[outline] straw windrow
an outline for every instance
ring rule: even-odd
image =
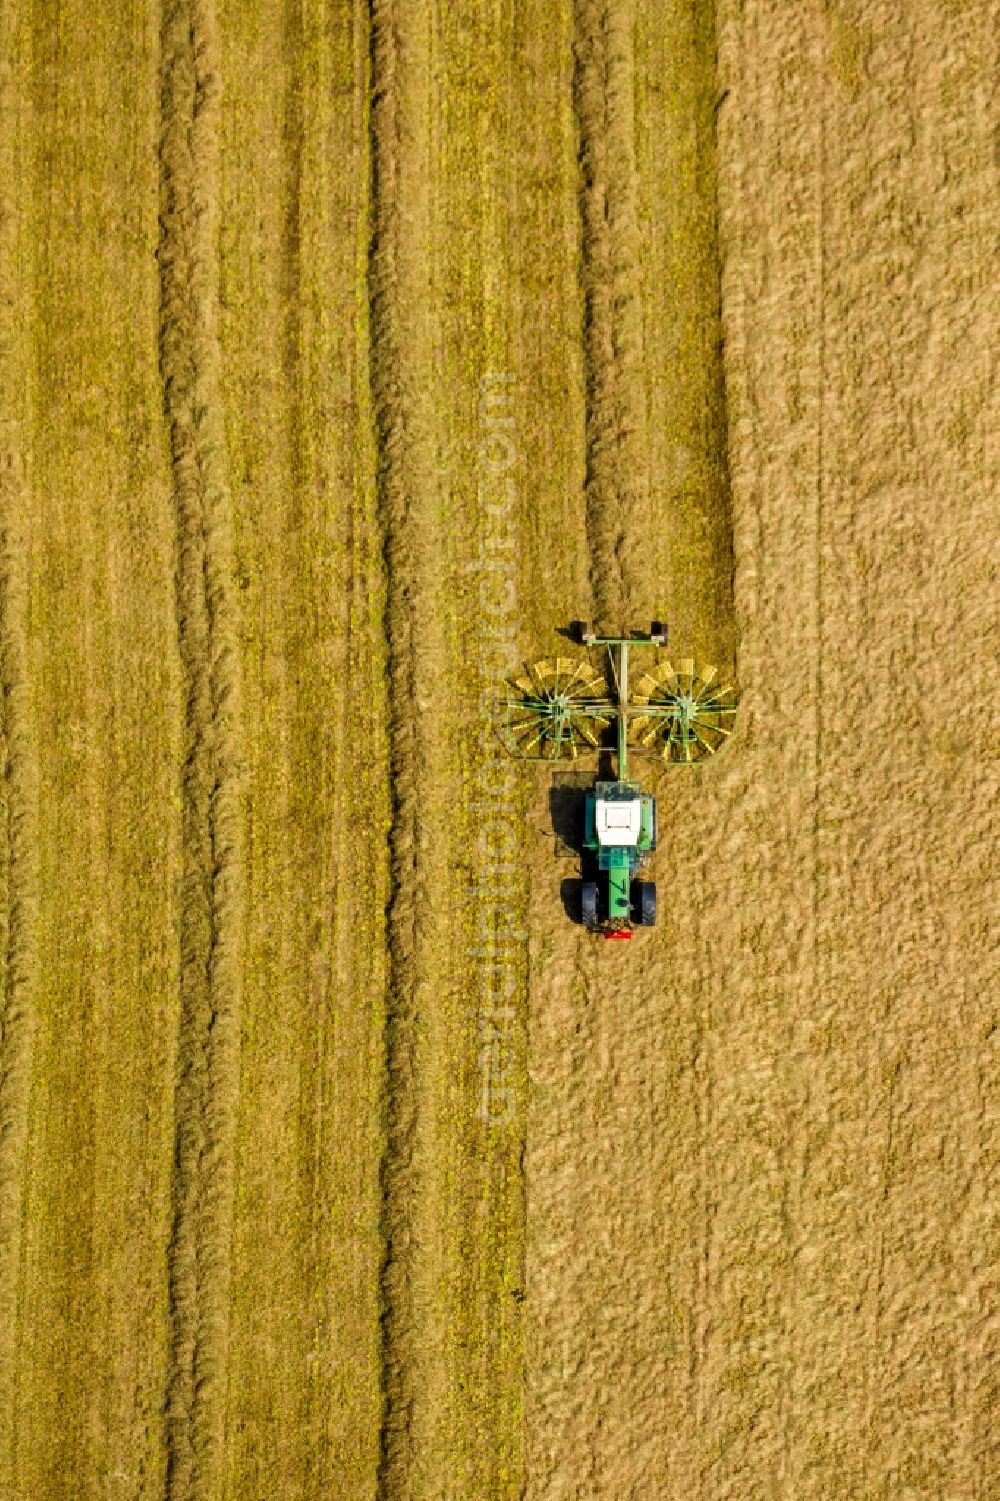
[[[243,865],[237,768],[240,700],[239,663],[232,591],[230,502],[220,389],[217,327],[218,239],[218,80],[213,70],[215,20],[212,5],[176,0],[162,11],[161,142],[161,369],[171,442],[177,527],[177,605],[180,646],[186,685],[186,736],[182,799],[184,867],[181,916],[180,1019],[176,1081],[172,1236],[169,1267],[172,1343],[168,1404],[168,1477],[172,1499],[220,1495],[224,1438],[235,1119],[238,1100]]]
[[[445,699],[439,592],[440,554],[431,398],[429,123],[428,100],[430,13],[423,0],[374,0],[372,11],[372,235],[370,259],[371,379],[378,445],[377,486],[387,584],[385,623],[388,650],[390,755],[393,819],[390,840],[389,977],[386,1030],[386,1137],[382,1168],[382,1331],[384,1412],[379,1475],[380,1495],[387,1500],[412,1494],[423,1367],[414,1321],[418,1278],[421,1064],[418,1056],[420,1028],[442,997],[449,933],[441,908],[448,868],[438,790],[448,785],[439,707]]]
[[[578,125],[587,414],[586,508],[595,608],[603,629],[624,629],[636,588],[643,540],[648,531],[649,486],[643,370],[643,346],[634,121],[634,0],[576,0],[574,15],[574,99]]]

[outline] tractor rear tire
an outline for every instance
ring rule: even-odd
[[[642,926],[654,926],[656,919],[656,888],[654,882],[646,881],[637,881],[634,886],[634,894],[633,903],[637,922]]]
[[[657,645],[665,645],[667,638],[667,629],[663,622],[654,620],[651,625],[650,632],[650,638],[651,642]]]
[[[575,624],[578,643],[585,646],[589,644],[592,639],[594,634],[591,622],[587,621],[578,621],[573,624]]]
[[[598,885],[594,882],[582,882],[581,887],[581,920],[584,926],[591,929],[596,928],[598,921]]]

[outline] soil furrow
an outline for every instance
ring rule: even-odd
[[[586,435],[587,455],[585,495],[595,609],[603,629],[624,629],[636,590],[636,570],[647,520],[649,488],[645,409],[634,122],[634,0],[577,0],[574,11],[574,98],[579,130],[581,249],[587,401]]]
[[[217,1496],[222,1478],[235,1119],[238,1099],[241,982],[242,864],[238,774],[239,671],[232,591],[230,504],[220,390],[217,332],[218,228],[217,122],[219,87],[213,67],[214,15],[212,6],[177,0],[161,12],[161,370],[171,443],[177,527],[177,613],[186,695],[186,733],[182,809],[184,853],[180,945],[180,1026],[176,1077],[172,1239],[169,1258],[172,1352],[168,1399],[168,1485],[172,1498]]]
[[[421,1231],[417,1190],[422,1164],[420,1030],[441,998],[439,979],[448,959],[449,939],[439,911],[446,894],[446,826],[434,809],[449,784],[437,717],[446,698],[441,670],[443,650],[437,579],[437,480],[434,467],[430,374],[429,138],[428,99],[430,15],[424,0],[374,0],[371,13],[372,234],[369,267],[372,394],[378,446],[376,483],[387,585],[385,627],[387,641],[392,822],[390,837],[389,973],[386,1024],[386,1135],[382,1171],[382,1326],[384,1412],[379,1473],[380,1496],[393,1500],[414,1494],[422,1428],[417,1410],[428,1389],[419,1379],[421,1342],[415,1338],[415,1309],[428,1295],[418,1284]]]
[[[27,372],[20,331],[25,323],[25,293],[17,272],[20,227],[18,169],[22,109],[16,29],[9,10],[0,11],[0,455],[0,991],[0,1414],[0,1496],[14,1496],[14,1387],[18,1341],[19,1266],[34,1016],[37,829],[37,763],[27,684],[27,573],[26,536],[30,491],[24,404]]]

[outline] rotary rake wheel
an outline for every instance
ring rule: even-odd
[[[615,713],[614,705],[609,701],[607,682],[587,661],[556,658],[539,661],[507,684],[504,725],[504,734],[508,748],[520,758],[542,760],[575,759],[581,750],[598,749],[603,733],[611,723]]]
[[[671,762],[692,763],[707,759],[723,746],[735,729],[737,697],[732,687],[717,684],[718,671],[712,666],[698,667],[687,658],[674,665],[664,659],[640,678],[633,687],[632,703],[648,706],[648,713],[641,710],[630,717],[629,733],[633,743],[649,748],[658,745],[663,758]]]

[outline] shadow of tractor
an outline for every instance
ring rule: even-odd
[[[594,784],[593,772],[566,772],[556,774],[549,792],[549,808],[551,825],[555,838],[557,856],[576,859],[580,866],[580,875],[563,879],[560,886],[560,895],[564,911],[568,919],[575,924],[582,925],[581,893],[584,882],[597,879],[597,863],[595,855],[583,848],[585,799],[588,791]]]

